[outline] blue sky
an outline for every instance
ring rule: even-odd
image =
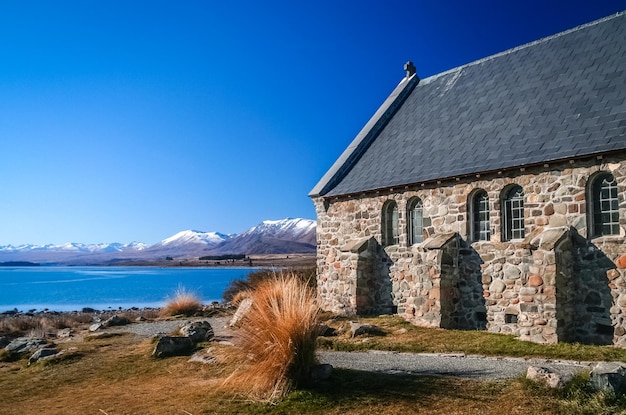
[[[0,4],[0,244],[90,243],[139,241],[152,244],[184,229],[238,233],[265,219],[292,217],[316,218],[312,203],[307,194],[405,74],[402,65],[411,59],[422,78],[626,9],[626,0],[564,1],[370,1],[179,1],[4,1]]]

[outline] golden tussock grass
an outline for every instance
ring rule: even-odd
[[[172,298],[168,300],[167,304],[162,308],[161,313],[164,316],[185,315],[190,316],[202,310],[202,305],[199,296],[183,287],[179,287]]]
[[[243,319],[238,332],[243,350],[249,361],[227,378],[224,385],[227,389],[241,391],[254,400],[273,401],[279,400],[292,390],[305,382],[309,377],[311,368],[317,363],[315,352],[318,330],[318,318],[319,310],[315,298],[315,293],[300,280],[293,275],[281,274],[261,282],[253,290],[240,294],[237,299],[248,296],[253,304]]]

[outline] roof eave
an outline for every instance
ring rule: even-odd
[[[578,155],[554,159],[548,159],[538,162],[507,166],[494,169],[463,172],[450,176],[440,177],[436,177],[426,180],[414,182],[398,183],[391,185],[336,194],[329,195],[328,198],[351,198],[359,195],[372,194],[390,191],[403,188],[405,189],[421,187],[430,184],[440,184],[444,182],[465,180],[472,177],[478,178],[482,176],[486,176],[495,174],[499,175],[508,172],[518,170],[522,172],[526,170],[540,166],[548,167],[555,164],[568,163],[572,164],[578,161],[593,158],[600,160],[606,159],[605,158],[622,154],[626,156],[626,147],[608,151],[584,153]]]

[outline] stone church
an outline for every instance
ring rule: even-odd
[[[416,325],[506,333],[538,343],[573,342],[626,346],[626,11],[477,61],[421,80],[410,62],[405,65],[405,77],[310,193],[317,211],[317,250],[318,292],[321,308],[344,315],[399,314]]]

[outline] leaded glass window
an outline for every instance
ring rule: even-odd
[[[408,237],[408,244],[411,245],[421,243],[423,240],[423,206],[422,201],[418,198],[411,198],[407,206],[407,213],[408,221],[407,225]]]
[[[592,210],[591,214],[592,226],[592,236],[613,235],[620,233],[619,226],[619,209],[617,184],[613,175],[607,173],[601,175],[595,179],[592,185]]]
[[[490,212],[488,192],[481,190],[474,194],[472,201],[472,237],[473,241],[489,241],[491,236],[490,231],[489,212]]]
[[[504,209],[503,214],[504,218],[503,222],[504,226],[504,230],[503,234],[505,240],[523,239],[525,235],[524,218],[524,196],[523,189],[519,186],[515,184],[507,193],[504,199]]]
[[[383,207],[382,222],[382,237],[383,245],[385,246],[399,244],[398,220],[398,210],[397,205],[395,201],[387,201]]]

